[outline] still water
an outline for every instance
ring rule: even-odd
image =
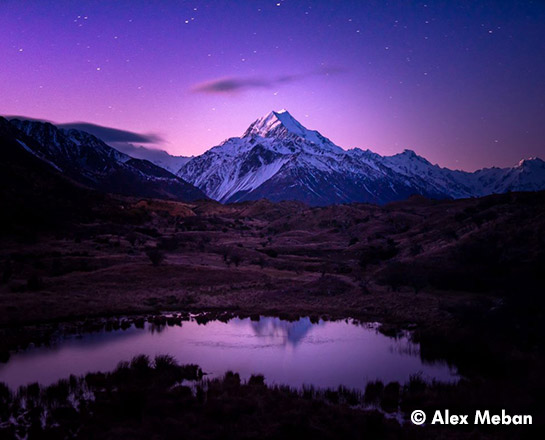
[[[263,317],[258,321],[234,318],[228,322],[212,321],[202,325],[193,320],[178,326],[158,328],[148,323],[143,330],[137,328],[64,337],[47,347],[32,347],[14,354],[6,364],[0,364],[0,380],[12,388],[33,382],[46,385],[73,374],[78,375],[93,371],[108,371],[114,369],[119,361],[128,360],[138,354],[146,354],[152,357],[158,354],[171,354],[181,364],[190,363],[197,364],[212,377],[219,376],[230,370],[239,373],[245,380],[253,373],[263,374],[268,384],[284,384],[300,388],[304,384],[320,387],[336,387],[343,385],[351,388],[364,389],[367,382],[374,380],[406,382],[413,374],[420,373],[425,380],[457,381],[456,372],[445,363],[425,363],[420,358],[418,344],[412,343],[406,335],[398,338],[387,337],[379,333],[374,325],[358,325],[348,321],[323,321],[313,324],[307,317],[291,323],[277,318]]]

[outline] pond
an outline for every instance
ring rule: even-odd
[[[292,322],[270,317],[262,317],[258,320],[233,318],[227,322],[215,321],[199,324],[194,320],[184,321],[182,326],[156,326],[146,323],[142,330],[133,326],[125,330],[104,331],[60,338],[48,346],[31,347],[13,354],[7,363],[0,365],[0,380],[13,389],[34,382],[48,385],[71,374],[80,375],[88,372],[113,370],[119,361],[128,360],[138,354],[146,354],[152,357],[158,354],[171,354],[181,364],[197,364],[212,377],[220,376],[229,370],[240,373],[241,379],[247,379],[252,374],[264,374],[267,384],[282,384],[298,387],[305,385],[336,388],[340,385],[363,390],[368,382],[373,380],[406,382],[413,374],[420,374],[424,379],[451,382],[458,381],[457,372],[445,363],[427,363],[421,360],[419,345],[411,342],[408,333],[394,339],[379,333],[376,324],[358,324],[352,321],[320,321],[312,324],[308,317]]]

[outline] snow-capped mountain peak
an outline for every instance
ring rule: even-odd
[[[253,123],[249,127],[243,135],[242,139],[259,137],[264,138],[273,138],[277,140],[300,140],[311,143],[328,150],[342,150],[331,142],[331,141],[323,136],[317,131],[307,129],[286,110],[284,109],[278,111],[272,111],[268,114],[258,119]]]
[[[539,159],[529,159],[512,168],[491,168],[472,173],[447,169],[431,163],[410,149],[391,156],[382,156],[369,150],[354,149],[344,150],[314,130],[307,129],[286,110],[272,112],[252,123],[242,137],[231,138],[185,164],[176,174],[202,190],[210,197],[221,202],[232,202],[262,198],[273,200],[301,200],[318,206],[332,203],[361,202],[385,203],[406,198],[414,193],[433,198],[457,198],[478,196],[509,191],[531,191],[545,188],[545,163]]]
[[[314,132],[309,131],[297,121],[287,110],[284,109],[279,111],[272,111],[268,114],[258,119],[253,123],[249,127],[244,134],[243,137],[257,136],[264,137],[272,137],[279,134],[281,130],[290,132],[290,133],[315,142],[319,142]]]

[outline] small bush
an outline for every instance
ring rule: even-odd
[[[242,262],[244,260],[242,256],[238,254],[235,254],[231,256],[231,262],[235,264],[236,267],[238,267]]]
[[[28,278],[26,288],[30,291],[37,291],[43,289],[45,286],[43,281],[42,278],[35,274],[33,274]]]
[[[398,410],[399,401],[400,393],[400,384],[396,382],[390,382],[385,386],[382,397],[381,404],[382,409],[388,412],[394,412]]]
[[[377,403],[380,399],[382,395],[384,388],[384,384],[380,381],[368,382],[365,389],[364,398],[365,403],[370,404]]]
[[[265,382],[264,381],[264,376],[262,375],[251,375],[250,380],[249,378],[248,384],[252,386],[263,386]]]
[[[159,355],[155,357],[154,362],[154,366],[156,370],[167,370],[173,367],[176,367],[177,365],[176,361],[173,356],[167,355]]]
[[[130,363],[130,368],[137,371],[145,371],[150,369],[151,367],[150,360],[148,356],[146,355],[138,355],[133,358]]]
[[[151,262],[153,266],[157,266],[163,262],[165,257],[164,253],[160,250],[156,248],[150,248],[146,250],[146,254]]]
[[[263,251],[265,254],[272,258],[274,258],[278,257],[278,252],[276,250],[272,249],[267,249]]]
[[[171,251],[171,252],[176,250],[179,248],[180,244],[178,237],[174,236],[170,237],[164,237],[159,240],[158,248],[167,251]]]

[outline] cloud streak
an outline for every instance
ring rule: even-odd
[[[264,89],[300,81],[312,77],[337,75],[345,72],[344,68],[334,67],[329,67],[301,74],[295,74],[272,77],[230,77],[222,78],[197,84],[190,89],[195,93],[218,94],[234,94],[253,89]]]
[[[70,123],[58,124],[58,127],[65,129],[74,129],[87,132],[97,137],[106,142],[126,142],[149,143],[155,144],[164,142],[164,140],[160,135],[152,133],[145,134],[95,124],[84,122],[74,122]]]
[[[18,115],[6,115],[5,118],[9,120],[16,119],[50,123],[62,129],[74,129],[90,133],[105,142],[116,143],[129,142],[155,144],[166,142],[160,135],[152,133],[143,134],[126,130],[109,127],[86,122],[73,122],[60,124],[50,120]]]

